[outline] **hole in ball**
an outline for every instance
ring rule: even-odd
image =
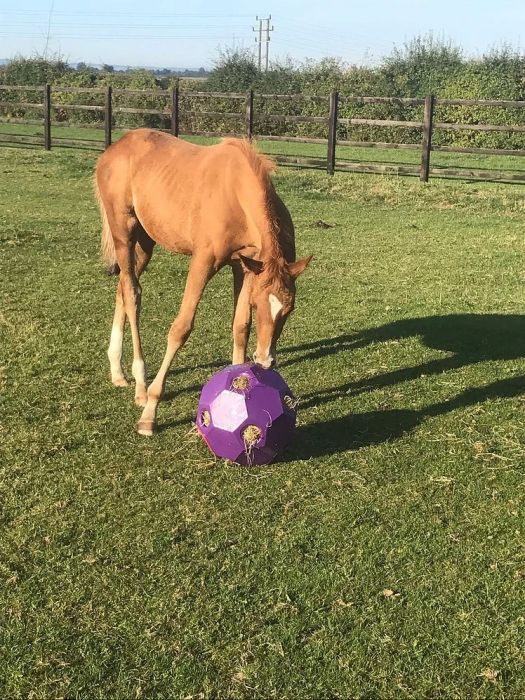
[[[230,387],[235,390],[239,390],[243,391],[249,388],[250,384],[250,380],[249,376],[245,374],[241,374],[234,378]]]
[[[254,425],[249,425],[244,429],[242,433],[242,437],[244,442],[247,447],[253,447],[260,439],[262,435],[262,432],[260,428]]]
[[[211,417],[209,411],[205,410],[201,413],[200,420],[201,420],[201,424],[205,427],[209,427],[211,421]]]

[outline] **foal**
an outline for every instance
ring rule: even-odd
[[[138,129],[128,133],[103,153],[96,166],[95,186],[102,217],[102,253],[106,262],[120,273],[113,324],[108,352],[112,382],[117,386],[127,385],[121,364],[123,334],[126,316],[129,320],[133,344],[132,373],[136,383],[135,402],[144,409],[137,428],[141,435],[151,435],[155,428],[157,406],[165,387],[166,377],[175,354],[190,335],[199,301],[208,282],[218,270],[227,265],[232,266],[234,282],[233,364],[245,362],[253,308],[256,320],[257,343],[254,361],[267,369],[275,363],[275,347],[287,317],[294,307],[296,279],[309,264],[311,257],[295,262],[294,228],[289,212],[275,191],[269,177],[273,167],[272,161],[258,153],[248,141],[227,138],[217,145],[200,147],[155,130]],[[179,313],[169,329],[166,353],[158,373],[148,389],[139,330],[141,290],[139,278],[150,260],[155,242],[173,252],[192,256]]]

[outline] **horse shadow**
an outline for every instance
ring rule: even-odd
[[[456,314],[406,319],[356,333],[350,333],[286,348],[284,353],[289,356],[281,366],[310,361],[336,355],[336,376],[338,364],[343,370],[347,353],[376,343],[418,337],[427,347],[450,353],[447,357],[438,359],[353,382],[347,382],[306,394],[301,398],[300,408],[307,408],[329,403],[346,396],[353,396],[416,379],[422,375],[429,376],[487,361],[499,361],[519,359],[525,356],[525,316],[497,314]],[[294,445],[284,457],[284,461],[325,456],[396,439],[413,430],[426,419],[491,399],[516,397],[525,393],[525,375],[501,379],[483,387],[470,388],[449,400],[429,405],[420,410],[398,409],[354,414],[298,427]]]

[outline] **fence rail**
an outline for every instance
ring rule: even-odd
[[[52,144],[104,148],[111,146],[115,114],[156,116],[168,121],[169,129],[163,129],[177,136],[181,134],[211,136],[236,135],[278,141],[326,145],[326,158],[277,155],[278,162],[325,169],[332,175],[336,170],[359,172],[408,174],[417,175],[425,182],[432,176],[439,176],[515,182],[525,182],[525,172],[475,168],[432,167],[431,156],[433,151],[485,155],[525,156],[525,148],[499,148],[433,145],[435,130],[517,134],[525,133],[525,125],[513,124],[467,123],[434,120],[435,107],[487,107],[525,110],[525,101],[460,99],[383,97],[344,95],[334,92],[329,95],[296,95],[208,92],[180,92],[178,85],[170,90],[114,89],[110,86],[90,88],[85,87],[0,85],[0,109],[33,110],[42,111],[42,119],[23,119],[18,116],[7,118],[8,124],[43,124],[43,135],[0,134],[0,141],[39,145],[51,150]],[[360,162],[337,159],[338,145],[360,148],[420,150],[420,165]],[[105,140],[77,139],[66,136],[51,136],[51,126],[74,125],[71,121],[59,121],[55,118],[70,112],[83,112],[101,114]],[[365,126],[417,130],[421,136],[420,143],[356,140],[339,138],[340,127]],[[345,104],[424,108],[420,119],[364,118],[340,116],[340,107]],[[326,105],[325,115],[275,113],[261,112],[260,100],[297,104],[301,102],[316,104],[318,112]],[[238,120],[235,130],[225,133],[227,126],[222,131],[187,128],[181,132],[181,117],[216,117],[225,120]],[[309,124],[326,133],[324,137],[264,134],[264,125],[273,124]],[[197,98],[197,107],[201,100],[217,99],[239,101],[239,111],[231,111],[232,103],[222,110],[210,109],[203,103],[203,109],[183,107],[185,98]],[[160,97],[162,108],[123,106],[120,101],[115,104],[115,96]],[[70,103],[62,100],[67,95],[93,95],[99,104],[83,104],[76,100]],[[22,95],[19,101],[6,99],[5,92],[27,93],[36,101],[27,101],[28,95]]]

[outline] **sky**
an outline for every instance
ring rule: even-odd
[[[240,47],[256,51],[256,16],[265,18],[271,15],[270,60],[290,58],[300,61],[334,55],[351,64],[375,65],[396,46],[400,47],[415,36],[431,33],[436,37],[461,45],[469,55],[474,55],[506,44],[522,52],[525,39],[525,0],[327,0],[315,3],[304,0],[214,0],[194,0],[190,4],[175,0],[156,0],[149,5],[142,0],[89,0],[81,3],[62,0],[0,0],[0,58],[38,54],[59,55],[70,63],[83,62],[99,64],[188,68],[212,67],[220,49]]]

